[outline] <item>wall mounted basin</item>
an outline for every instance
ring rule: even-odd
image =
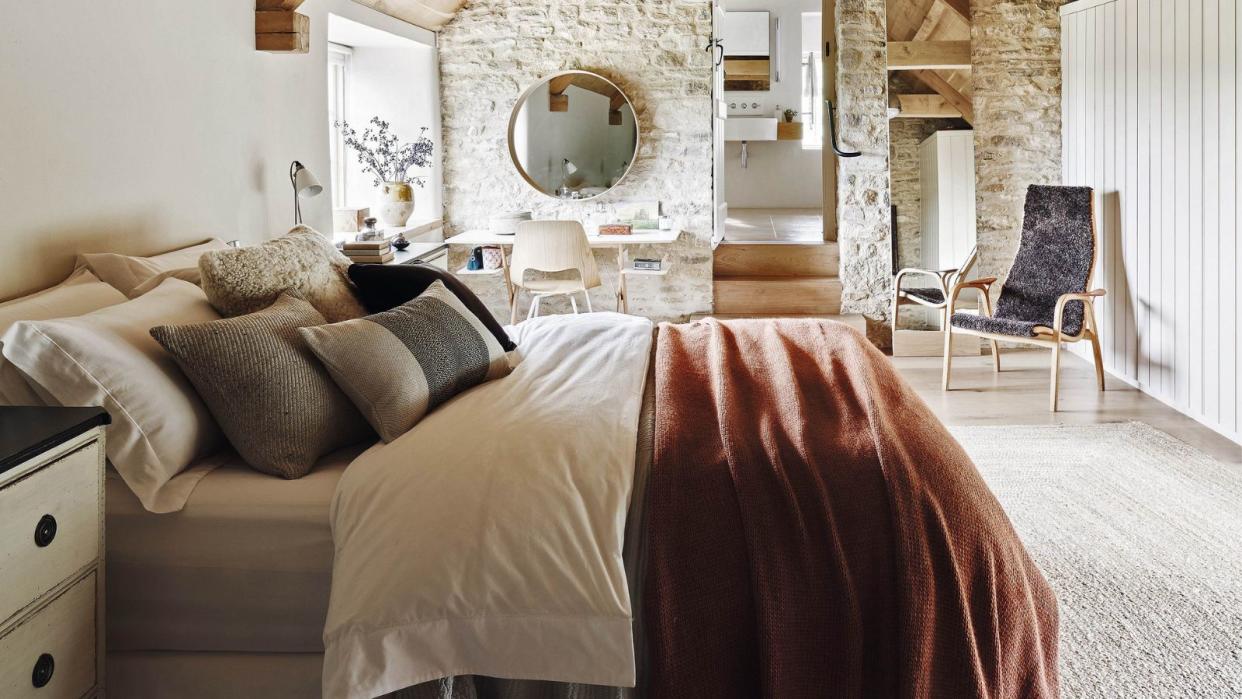
[[[736,116],[730,115],[725,120],[724,128],[726,141],[772,141],[777,140],[777,119],[773,117],[757,116]]]

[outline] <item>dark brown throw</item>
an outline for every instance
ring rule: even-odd
[[[1056,599],[967,455],[883,356],[858,333],[840,324],[817,320],[707,321],[661,327],[656,357],[656,425],[654,462],[648,487],[648,552],[644,607],[649,656],[646,695],[657,698],[943,697],[956,699],[1058,697]]]

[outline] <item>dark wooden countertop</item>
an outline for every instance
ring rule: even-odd
[[[20,407],[0,406],[0,475],[28,460],[97,426],[111,424],[110,415],[100,407]]]

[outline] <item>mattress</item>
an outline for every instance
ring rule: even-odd
[[[291,653],[323,653],[322,634],[328,605],[333,546],[328,517],[329,505],[342,472],[366,444],[329,454],[304,478],[288,481],[252,471],[237,457],[203,477],[183,511],[166,514],[148,513],[116,474],[109,473],[107,485],[107,641],[109,651],[209,651]]]

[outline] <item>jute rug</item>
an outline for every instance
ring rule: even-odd
[[[959,427],[951,429],[975,461],[1058,596],[1061,616],[1060,657],[1063,697],[1242,697],[1242,472],[1142,423],[1081,426]]]

